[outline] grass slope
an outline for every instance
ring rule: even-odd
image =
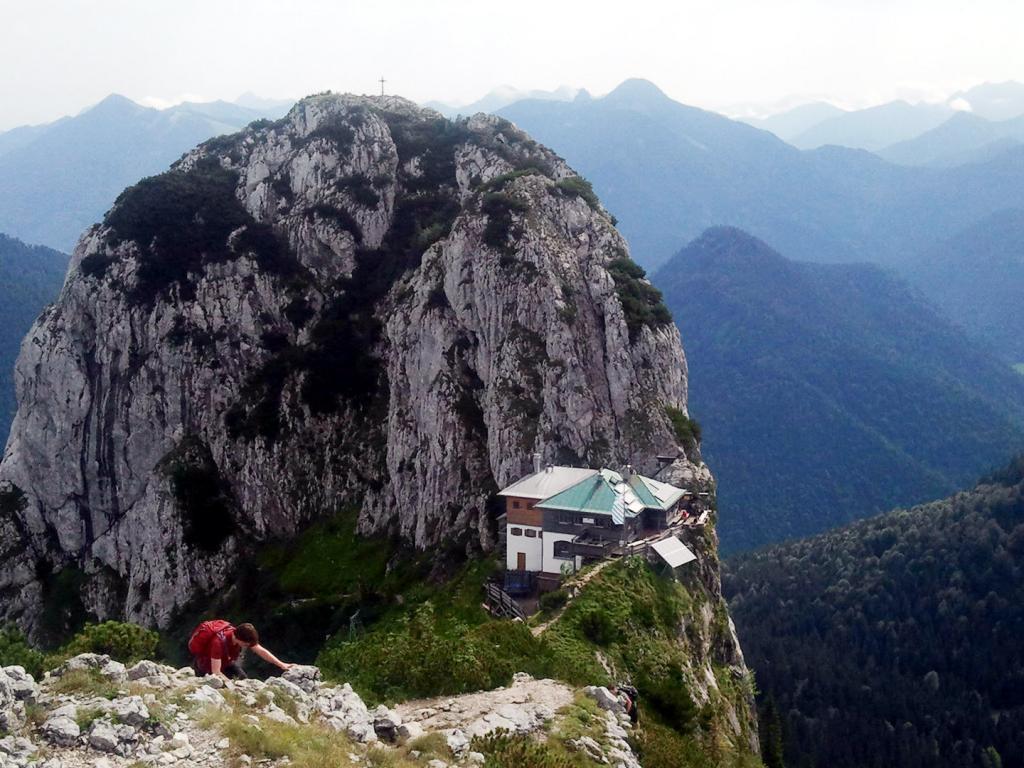
[[[293,542],[263,550],[231,590],[185,618],[164,639],[165,654],[181,659],[185,636],[195,621],[214,615],[255,622],[269,647],[285,659],[318,663],[327,678],[350,683],[370,703],[461,693],[507,685],[518,670],[579,685],[606,684],[615,679],[633,679],[644,694],[645,728],[642,736],[646,767],[733,765],[758,766],[759,762],[727,733],[726,700],[742,709],[746,681],[736,681],[726,667],[715,670],[722,687],[703,707],[694,703],[693,659],[710,653],[699,635],[710,599],[696,579],[681,583],[637,560],[613,563],[590,581],[555,624],[538,639],[526,624],[492,619],[482,606],[483,585],[498,565],[493,559],[467,559],[457,553],[417,553],[395,550],[391,541],[356,537],[354,512],[314,526]],[[727,630],[723,603],[713,610],[715,631]],[[358,611],[358,628],[350,632],[350,619]],[[614,671],[610,675],[597,655]]]

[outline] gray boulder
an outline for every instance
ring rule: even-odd
[[[24,668],[18,665],[4,667],[2,671],[10,684],[15,697],[19,700],[28,703],[33,703],[38,696],[39,688],[32,675],[27,672]]]
[[[397,712],[381,705],[374,710],[372,716],[373,727],[375,732],[380,739],[387,742],[392,743],[396,742],[399,738],[398,729],[402,724],[402,718]]]
[[[308,700],[308,693],[302,688],[295,683],[283,677],[274,677],[266,682],[267,687],[274,688],[279,690],[298,700],[303,701]]]
[[[11,680],[4,672],[0,670],[0,729],[7,731],[12,731],[20,727],[24,722],[25,714],[23,702],[18,700]]]
[[[147,660],[141,660],[127,670],[127,679],[133,681],[155,676],[161,674],[166,674],[165,669],[153,661]]]
[[[321,678],[321,673],[318,667],[308,665],[295,665],[282,673],[280,678],[295,685],[308,694],[315,693],[320,684]]]
[[[138,696],[132,696],[115,700],[110,707],[110,714],[119,722],[130,726],[139,727],[143,725],[149,720],[150,714],[142,698]]]
[[[59,746],[72,746],[77,743],[80,736],[80,729],[75,720],[65,715],[52,716],[42,724],[41,730],[43,737],[48,741]]]
[[[0,740],[0,753],[17,758],[26,758],[38,751],[37,747],[30,739],[19,736],[8,735]]]
[[[110,722],[103,720],[97,720],[93,722],[88,735],[88,742],[91,747],[99,751],[111,753],[115,752],[120,744],[120,740],[116,730]]]
[[[624,708],[617,698],[605,686],[589,686],[584,689],[585,694],[595,700],[600,708],[617,713],[624,711]]]
[[[378,738],[373,726],[370,722],[353,722],[345,725],[344,730],[349,737],[358,743],[367,744],[377,742]]]
[[[69,672],[79,670],[95,670],[116,682],[124,682],[128,679],[125,666],[121,663],[111,659],[107,654],[83,653],[69,659],[51,673],[55,677],[61,677]]]

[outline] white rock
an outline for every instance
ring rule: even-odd
[[[425,732],[422,726],[417,722],[413,721],[405,722],[398,726],[397,733],[399,741],[403,743],[416,739],[422,736]]]
[[[461,729],[452,729],[444,732],[447,745],[454,755],[459,756],[467,750],[471,741]]]
[[[188,734],[182,731],[174,733],[169,742],[171,749],[176,749],[185,746],[190,746],[191,743]]]
[[[213,706],[219,708],[223,708],[228,706],[222,694],[216,690],[207,685],[203,685],[185,696],[186,700],[202,705]]]
[[[295,724],[296,720],[275,704],[271,703],[264,711],[264,717],[273,721],[288,724]]]
[[[27,673],[25,669],[19,665],[11,665],[3,668],[2,672],[6,676],[8,680],[15,698],[26,703],[32,703],[36,700],[39,690],[38,686],[31,674]]]

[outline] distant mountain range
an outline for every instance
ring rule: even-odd
[[[827,120],[847,114],[846,110],[826,102],[818,101],[797,106],[782,112],[761,118],[742,118],[743,122],[773,133],[789,143],[798,136]]]
[[[0,234],[0,452],[6,441],[15,409],[13,371],[20,344],[43,307],[55,299],[62,284],[67,266],[67,255],[41,246],[29,246],[16,239]]]
[[[1013,147],[1024,143],[1024,115],[1001,121],[992,121],[968,112],[957,112],[945,122],[913,138],[891,145],[876,153],[881,157],[898,164],[943,167],[950,167],[988,160]]]
[[[185,103],[162,111],[142,106],[115,94],[77,116],[63,118],[47,125],[22,127],[0,134],[0,230],[26,241],[70,252],[83,229],[102,218],[124,186],[161,171],[196,144],[215,135],[233,132],[256,119],[281,116],[286,110],[281,101],[264,103],[250,94],[245,97],[255,109],[221,101],[206,103]]]
[[[583,89],[566,86],[562,86],[552,91],[519,89],[512,86],[501,86],[494,89],[478,100],[465,104],[451,104],[439,101],[428,101],[422,105],[431,108],[450,118],[460,115],[467,116],[480,112],[493,113],[510,104],[523,100],[529,99],[559,101],[570,101],[577,98],[590,98],[589,94]]]
[[[905,101],[895,101],[877,106],[836,115],[810,127],[788,140],[795,146],[802,149],[813,149],[828,145],[832,145],[876,151],[895,143],[913,138],[940,125],[953,114],[952,108],[945,104],[912,104]]]
[[[1024,115],[1024,84],[1011,81],[1002,83],[986,83],[953,94],[946,101],[938,103],[914,103],[895,101],[859,110],[844,110],[825,102],[815,102],[804,104],[764,118],[748,118],[746,122],[769,131],[799,148],[812,149],[826,145],[832,145],[886,152],[894,145],[910,141],[936,128],[959,114],[969,115],[982,121],[999,123]],[[904,156],[897,150],[893,161],[920,164],[912,153]]]
[[[709,226],[734,225],[772,243],[788,256],[806,261],[837,262],[871,261],[897,268],[1024,196],[1024,147],[1013,148],[987,162],[940,170],[896,166],[862,150],[829,147],[803,153],[768,132],[722,116],[672,101],[651,83],[633,79],[603,98],[565,102],[526,100],[499,110],[502,114],[557,151],[593,182],[596,193],[617,217],[638,261],[648,268],[656,267]]]
[[[1019,459],[970,490],[914,509],[894,511],[823,535],[738,556],[723,563],[723,584],[749,665],[754,669],[761,694],[762,727],[783,741],[786,766],[941,768],[1018,768],[1024,767],[1024,645],[1019,641],[1024,623],[1024,459]]]
[[[658,271],[653,278],[680,327],[690,367],[690,411],[704,426],[704,454],[719,477],[720,531],[724,550],[736,550],[817,532],[896,505],[914,503],[947,494],[1024,447],[1024,379],[939,316],[912,290],[882,269],[868,264],[828,265],[789,261],[764,243],[734,228],[715,228],[703,234]]]

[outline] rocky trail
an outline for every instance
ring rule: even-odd
[[[609,565],[616,560],[604,560],[582,575],[579,580],[566,587],[570,592],[569,596],[564,605],[547,621],[531,629],[532,635],[537,636],[542,634],[552,625],[558,621],[576,596],[582,589],[587,584]]]
[[[507,688],[370,708],[350,686],[324,683],[316,667],[298,666],[265,681],[253,679],[228,682],[213,676],[197,678],[190,668],[177,669],[146,660],[128,667],[103,655],[81,653],[37,681],[19,666],[0,669],[0,726],[6,735],[0,738],[0,768],[140,768],[144,766],[231,766],[235,768],[322,765],[404,768],[484,765],[489,736],[530,735],[541,740],[556,739],[594,765],[641,768],[628,740],[630,724],[614,697],[604,688],[577,690],[559,682],[517,674]]]

